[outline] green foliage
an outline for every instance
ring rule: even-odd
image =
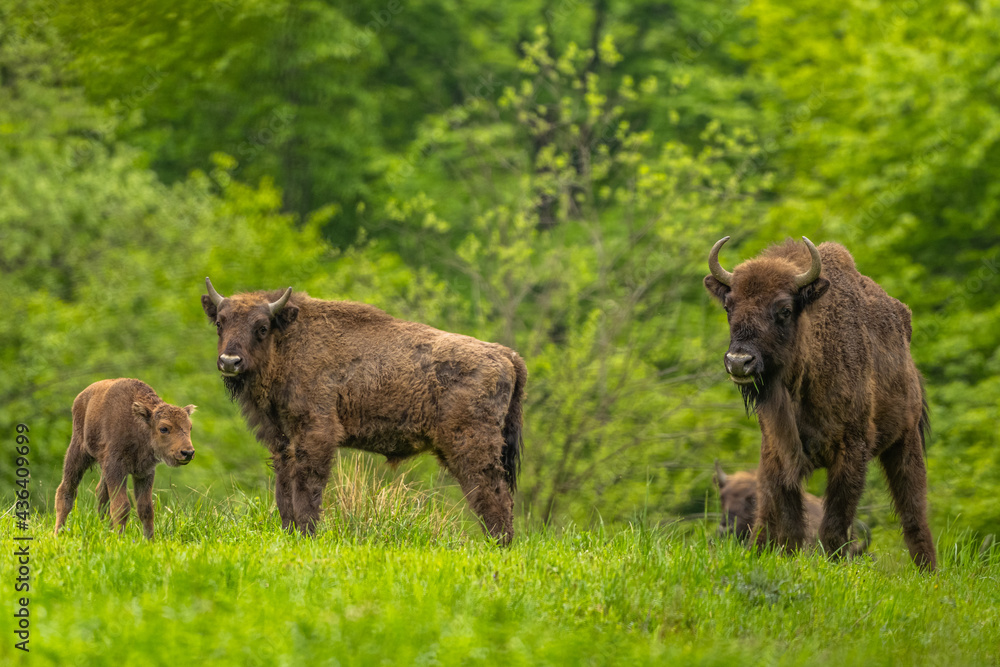
[[[515,346],[528,361],[530,380],[526,413],[529,448],[524,503],[547,522],[560,513],[587,522],[596,509],[605,519],[626,519],[651,496],[653,512],[697,511],[701,500],[673,496],[670,489],[691,479],[690,471],[663,470],[665,461],[696,469],[715,424],[700,417],[705,400],[697,392],[723,380],[705,376],[707,356],[690,354],[691,319],[701,320],[701,249],[728,228],[755,214],[752,195],[761,178],[737,180],[733,168],[758,149],[744,132],[727,137],[715,124],[704,130],[698,152],[676,142],[656,144],[651,133],[634,131],[626,118],[643,99],[629,76],[613,88],[585,67],[596,55],[571,43],[559,57],[550,56],[549,42],[541,30],[535,41],[525,45],[521,80],[506,89],[496,106],[481,101],[453,109],[421,129],[428,142],[416,151],[423,158],[417,170],[404,160],[393,167],[398,196],[388,200],[387,211],[405,255],[422,265],[433,256],[449,258],[445,271],[468,285],[470,313],[477,336]],[[611,63],[620,58],[611,39],[601,44],[602,60]]]

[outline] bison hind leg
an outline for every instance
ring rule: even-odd
[[[494,432],[475,431],[459,434],[444,448],[441,457],[446,467],[458,481],[472,510],[480,519],[483,530],[501,546],[507,546],[513,538],[513,501],[507,480],[507,474],[501,456],[505,440],[498,430]]]
[[[56,491],[56,522],[54,533],[57,534],[65,523],[75,501],[78,488],[84,474],[93,464],[95,460],[85,449],[82,436],[74,424],[74,432],[71,438],[71,442],[64,460],[64,465],[62,479]]]
[[[880,454],[879,458],[885,472],[896,512],[902,525],[904,538],[913,561],[921,568],[934,570],[936,566],[936,553],[927,518],[926,494],[927,490],[926,469],[923,454],[923,440],[918,427],[913,430]]]

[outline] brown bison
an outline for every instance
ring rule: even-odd
[[[717,532],[719,536],[733,535],[743,542],[747,542],[751,535],[756,515],[757,471],[739,471],[728,475],[724,472],[718,460],[716,460],[714,482],[719,492],[722,514]],[[804,543],[812,545],[817,544],[819,528],[823,515],[822,500],[806,491],[803,495],[805,515],[805,530]],[[855,543],[857,552],[867,551],[871,538],[871,532],[862,521],[854,520],[855,534],[859,533],[864,537],[860,543]]]
[[[125,487],[126,477],[132,474],[137,510],[146,538],[154,538],[152,492],[156,464],[162,462],[172,467],[190,464],[195,452],[190,439],[191,427],[190,416],[195,410],[194,404],[182,408],[163,402],[151,387],[136,379],[101,380],[90,385],[77,396],[72,407],[73,426],[70,444],[65,457],[62,480],[56,492],[56,519],[55,534],[59,532],[73,506],[79,484],[85,472],[96,462],[102,471],[98,491],[100,513],[105,514],[110,500],[112,521],[123,531],[128,519],[130,504]]]
[[[916,564],[933,570],[937,559],[927,520],[924,433],[928,423],[922,380],[910,356],[911,320],[909,309],[856,270],[852,255],[837,243],[823,243],[818,249],[803,236],[804,246],[788,240],[739,265],[730,273],[721,267],[717,255],[729,236],[718,241],[709,254],[710,275],[704,278],[705,288],[723,304],[729,320],[730,344],[723,363],[732,381],[738,385],[748,409],[756,411],[762,434],[755,532],[758,545],[770,541],[789,549],[800,547],[806,534],[801,481],[816,468],[825,467],[829,475],[819,536],[825,550],[836,555],[849,544],[849,534],[865,481],[868,461],[877,456],[884,469],[910,554]]]
[[[231,396],[238,404],[257,438],[269,449],[276,477],[276,503],[284,528],[294,525],[304,533],[313,535],[336,447],[345,446],[384,455],[391,464],[424,451],[433,452],[459,482],[473,511],[482,519],[484,531],[504,545],[513,537],[513,504],[522,447],[522,404],[527,371],[519,354],[503,346],[433,329],[426,325],[398,320],[371,305],[314,299],[291,290],[220,296],[206,277],[208,295],[202,297],[203,310],[218,328],[218,369]]]

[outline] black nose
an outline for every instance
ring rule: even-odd
[[[239,373],[242,360],[240,356],[223,354],[219,356],[218,365],[219,370],[225,373]]]
[[[182,450],[180,453],[184,459],[189,461],[193,459],[195,453],[193,449],[189,450]]]
[[[745,376],[750,374],[750,370],[753,366],[755,359],[754,355],[743,353],[727,353],[725,357],[725,364],[727,371],[732,375]]]

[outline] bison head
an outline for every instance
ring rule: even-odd
[[[230,391],[235,394],[246,377],[258,371],[269,356],[274,345],[273,330],[282,330],[296,320],[299,309],[296,305],[288,303],[293,289],[289,287],[273,302],[270,296],[262,292],[241,294],[227,298],[220,295],[214,288],[209,278],[205,278],[209,294],[201,296],[204,312],[215,323],[218,333],[218,352],[217,367],[223,376]]]
[[[756,508],[756,474],[751,472],[737,472],[727,476],[717,459],[715,465],[716,472],[714,480],[720,494],[722,515],[718,529],[718,536],[734,535],[741,540],[746,540],[749,536],[755,520]]]
[[[134,402],[132,406],[133,415],[150,429],[150,442],[157,458],[172,467],[187,465],[193,458],[195,453],[190,435],[192,429],[190,416],[195,410],[195,405],[188,405],[183,408],[164,403],[152,408],[140,402]]]
[[[811,258],[810,267],[804,272],[789,258],[778,253],[745,261],[730,272],[722,268],[718,260],[719,250],[730,237],[726,236],[714,245],[709,256],[710,274],[703,279],[707,290],[721,302],[726,310],[730,328],[730,344],[724,359],[724,365],[732,381],[739,385],[749,408],[758,401],[771,382],[792,361],[800,317],[807,307],[821,297],[831,283],[820,276],[822,265],[818,250],[807,238],[802,237]]]

